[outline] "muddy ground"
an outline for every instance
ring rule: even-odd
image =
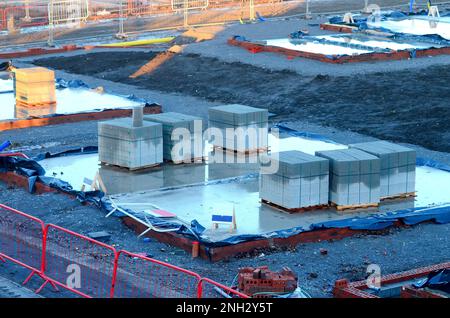
[[[450,65],[430,67],[419,71],[415,70],[335,77],[327,75],[303,76],[289,70],[275,71],[237,62],[227,63],[214,58],[202,57],[195,54],[176,55],[153,72],[132,80],[128,77],[156,55],[152,52],[103,52],[68,57],[61,57],[36,60],[35,64],[131,85],[143,88],[198,97],[214,102],[231,103],[240,103],[258,107],[268,107],[270,111],[279,114],[278,119],[300,120],[331,127],[349,130],[383,139],[420,145],[431,150],[450,152],[450,107],[448,102],[450,98]]]

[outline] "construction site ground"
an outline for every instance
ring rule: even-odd
[[[401,61],[332,65],[304,59],[289,60],[280,55],[264,53],[252,54],[240,48],[227,46],[225,40],[235,33],[253,39],[285,37],[290,33],[308,27],[313,35],[322,33],[316,24],[320,21],[291,20],[271,21],[249,25],[232,25],[223,29],[213,29],[217,34],[214,40],[188,44],[183,53],[175,54],[152,72],[133,79],[128,77],[164,49],[129,49],[80,51],[51,56],[28,58],[14,61],[16,66],[43,65],[57,70],[57,76],[66,80],[80,79],[92,87],[102,86],[108,93],[131,94],[162,105],[164,111],[174,111],[207,117],[207,107],[227,103],[238,103],[267,108],[276,115],[273,119],[275,123],[282,123],[293,129],[317,133],[343,144],[372,140],[376,138],[407,144],[417,150],[417,155],[450,164],[450,111],[448,103],[450,96],[450,55]],[[382,275],[448,261],[450,225],[421,224],[410,228],[392,229],[375,234],[356,236],[340,240],[298,245],[288,249],[260,250],[215,263],[193,258],[184,251],[152,240],[145,242],[116,218],[105,218],[103,212],[92,206],[83,206],[77,201],[63,194],[32,195],[22,188],[12,188],[0,183],[0,202],[43,219],[47,223],[53,223],[83,234],[94,231],[104,230],[112,234],[110,243],[133,252],[145,252],[153,257],[197,272],[227,285],[231,284],[239,267],[266,265],[276,271],[287,265],[298,274],[300,285],[314,297],[330,297],[333,284],[336,279],[360,280],[365,278],[367,265],[380,264]],[[97,145],[97,121],[85,122],[0,132],[0,140],[12,140],[12,150],[21,151],[31,156],[46,152],[57,152],[75,148]],[[17,282],[24,279],[28,273],[12,264],[0,264],[0,275]],[[49,286],[42,294],[49,297],[69,296],[69,293],[54,293]],[[40,282],[36,277],[30,286],[37,288]],[[328,250],[327,255],[321,255],[320,248]]]

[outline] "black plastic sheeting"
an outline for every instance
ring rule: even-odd
[[[444,270],[437,271],[429,274],[427,278],[415,284],[413,284],[414,287],[419,288],[430,288],[430,289],[442,291],[446,293],[450,294],[450,269],[442,269]]]
[[[89,202],[94,204],[98,207],[102,206],[101,200],[104,196],[104,193],[100,191],[92,191],[84,192],[73,190],[73,187],[67,182],[56,178],[45,176],[45,169],[34,159],[28,159],[20,157],[11,157],[0,157],[0,172],[6,172],[11,171],[28,178],[28,189],[30,193],[34,193],[36,182],[40,182],[52,188],[75,196],[81,203]],[[42,159],[46,157],[46,153],[45,155],[40,156]],[[77,154],[83,153],[78,149]],[[70,153],[75,153],[75,150],[71,150]],[[54,154],[49,156],[55,156]]]
[[[202,235],[205,231],[204,227],[194,219],[189,227],[151,216],[146,217],[155,226],[159,228],[178,228],[178,233],[199,241],[208,248],[232,245],[248,241],[261,240],[271,238],[287,238],[304,232],[335,228],[347,228],[353,230],[360,230],[375,231],[387,229],[399,221],[411,226],[423,222],[433,222],[439,224],[450,223],[450,204],[428,207],[419,207],[380,214],[376,214],[365,217],[358,217],[312,224],[309,228],[298,227],[261,234],[236,235],[220,241],[213,241]],[[113,210],[108,200],[101,191],[82,192],[74,190],[70,184],[59,179],[45,176],[45,171],[38,161],[49,158],[78,155],[98,152],[98,147],[85,147],[52,154],[45,153],[32,159],[27,159],[16,157],[0,157],[0,172],[13,171],[27,177],[29,181],[29,191],[34,192],[36,182],[41,182],[57,190],[73,195],[82,203],[88,202],[103,210],[107,213]],[[276,128],[284,135],[308,138],[322,141],[333,142],[327,138],[317,134],[296,131],[282,125],[277,125],[271,128]],[[429,159],[417,158],[417,166],[428,166],[450,172],[450,166]],[[122,213],[115,211],[115,216],[122,217]],[[256,177],[252,175],[239,177],[244,178]],[[130,213],[136,213],[131,210],[126,211]],[[217,182],[224,182],[222,179]]]

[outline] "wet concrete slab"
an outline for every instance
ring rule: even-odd
[[[99,166],[97,154],[82,155],[47,159],[40,162],[47,172],[47,176],[54,176],[72,184],[75,189],[80,189],[84,177],[92,178],[99,172],[112,199],[119,204],[133,203],[133,210],[142,211],[148,209],[150,205],[176,214],[178,218],[189,224],[194,219],[207,228],[205,235],[214,241],[219,241],[235,235],[268,233],[300,227],[306,229],[314,223],[395,211],[416,207],[423,207],[449,203],[450,191],[447,186],[450,182],[450,173],[435,168],[418,166],[416,170],[416,190],[418,195],[414,198],[382,202],[379,208],[338,212],[332,208],[293,214],[283,212],[260,202],[258,190],[258,178],[259,164],[253,160],[246,163],[215,163],[209,162],[177,165],[165,164],[160,168],[131,173],[125,170],[112,167]],[[345,145],[305,138],[269,135],[269,144],[272,150],[300,150],[311,154],[319,150],[344,149]],[[212,230],[211,214],[231,214],[234,208],[236,216],[237,231],[231,234],[228,226],[224,225],[216,230]]]
[[[416,35],[438,35],[447,40],[450,40],[450,17],[433,18],[431,17],[422,16],[420,17],[412,17],[407,19],[397,20],[390,19],[386,20],[378,21],[368,21],[368,26],[371,28],[383,28],[391,31],[396,33],[400,33]]]
[[[299,39],[282,38],[276,39],[272,39],[264,41],[267,45],[279,47],[287,49],[331,56],[348,55],[357,55],[377,52],[385,50],[391,50],[395,51],[419,49],[426,49],[434,47],[444,47],[435,43],[428,43],[425,41],[414,40],[407,41],[403,40],[393,40],[386,38],[373,36],[349,34],[336,34],[331,35],[306,36]]]

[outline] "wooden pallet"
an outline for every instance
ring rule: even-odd
[[[405,199],[415,197],[417,196],[416,192],[411,192],[407,193],[404,193],[393,196],[388,196],[379,198],[383,201],[394,200],[396,200]]]
[[[100,165],[112,167],[125,170],[132,172],[137,171],[159,167],[162,165],[160,164],[154,164],[141,167],[137,168],[132,168],[124,167],[117,165],[112,164],[104,162],[99,162],[102,164]]]
[[[379,208],[379,203],[360,204],[356,205],[338,205],[332,202],[329,204],[336,209],[338,211],[356,210],[365,209]]]
[[[164,162],[165,162],[176,165],[185,164],[189,164],[202,163],[207,159],[204,157],[196,157],[198,158],[193,158],[189,161],[180,161],[166,160],[165,158]]]
[[[234,149],[230,149],[223,147],[218,146],[214,146],[214,151],[219,151],[232,153],[242,155],[248,155],[260,153],[264,153],[268,151],[269,151],[269,147],[260,148],[252,150],[240,151]]]
[[[16,101],[16,106],[22,107],[33,108],[46,108],[56,106],[56,100],[55,102],[37,103],[29,103],[17,100]]]
[[[261,202],[271,207],[280,211],[290,213],[288,214],[301,213],[308,212],[312,211],[326,209],[330,206],[326,204],[307,207],[295,208],[286,208],[276,204],[267,200],[261,199]]]

